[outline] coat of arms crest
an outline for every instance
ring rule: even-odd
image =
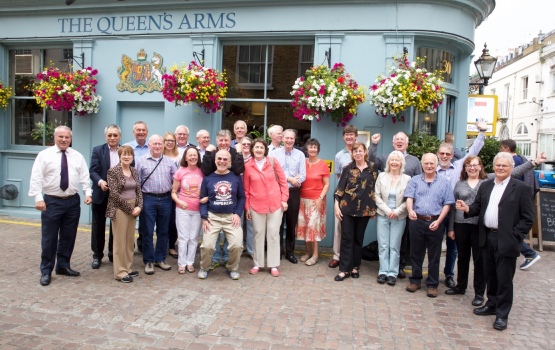
[[[151,60],[147,62],[147,54],[142,48],[137,54],[137,60],[133,61],[130,57],[124,54],[122,56],[122,65],[117,70],[120,81],[116,86],[119,91],[137,92],[142,95],[145,92],[161,91],[163,85],[162,80],[162,76],[166,71],[166,67],[163,66],[163,57],[155,51]]]

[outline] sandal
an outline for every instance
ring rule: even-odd
[[[170,249],[168,252],[168,254],[174,258],[178,259],[176,258],[178,258],[178,254],[175,249]],[[174,252],[171,251],[173,250]]]
[[[303,255],[302,255],[300,259],[301,262],[305,262],[311,257],[307,254]]]
[[[315,265],[318,261],[318,256],[312,256],[310,259],[306,260],[305,265],[310,266],[311,266]]]
[[[185,266],[179,266],[178,269],[178,273],[181,274],[185,274],[186,270],[185,271]]]
[[[187,265],[187,267],[186,267],[188,272],[190,273],[194,273],[195,271],[195,269],[193,265]]]

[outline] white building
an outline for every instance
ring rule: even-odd
[[[484,90],[485,95],[497,95],[499,103],[499,121],[497,127],[497,138],[502,139],[510,138],[516,141],[521,154],[532,159],[541,151],[545,151],[549,159],[555,159],[555,30],[545,34],[541,33],[529,43],[509,51],[506,56],[498,57],[497,67],[489,84]]]

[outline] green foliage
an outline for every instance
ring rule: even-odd
[[[493,137],[486,137],[485,140],[484,145],[479,154],[479,156],[482,160],[486,173],[494,173],[493,166],[493,160],[495,156],[499,153],[500,147],[500,142],[497,138]]]
[[[260,131],[256,130],[253,130],[248,133],[248,134],[253,140],[258,138],[262,138],[266,140],[268,143],[269,144],[271,143],[271,139],[267,133],[267,129],[266,131],[266,135],[263,135]],[[271,125],[267,127],[269,128],[273,125]]]
[[[438,150],[439,146],[441,142],[435,135],[430,135],[420,131],[416,131],[409,136],[409,145],[406,151],[411,155],[416,156],[420,160],[423,154],[428,153],[432,153],[436,154]]]

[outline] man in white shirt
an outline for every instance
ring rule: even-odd
[[[177,147],[179,155],[179,158],[181,158],[186,148],[190,146],[195,147],[195,145],[190,143],[189,144],[188,138],[189,140],[189,128],[184,125],[180,125],[175,129],[175,133],[177,142]]]
[[[41,211],[42,235],[41,244],[42,250],[40,268],[41,272],[40,285],[45,286],[50,284],[52,271],[56,265],[55,274],[73,277],[80,276],[79,272],[71,269],[70,262],[75,243],[77,229],[81,212],[79,190],[80,184],[86,197],[84,203],[88,205],[92,202],[92,192],[89,183],[89,171],[84,157],[70,146],[72,138],[71,128],[62,125],[57,127],[54,132],[55,145],[39,152],[33,165],[30,183],[29,196],[34,197],[36,210]]]
[[[201,163],[204,157],[206,150],[211,146],[209,132],[206,130],[202,129],[198,131],[196,135],[196,139],[198,144],[197,149],[198,149],[201,156],[201,159],[199,159],[200,164]],[[212,145],[212,150],[215,150],[215,146]]]
[[[270,152],[276,149],[278,149],[282,147],[281,143],[283,138],[283,127],[279,125],[272,125],[268,130],[268,134],[271,139],[271,143],[268,147],[268,151]]]

